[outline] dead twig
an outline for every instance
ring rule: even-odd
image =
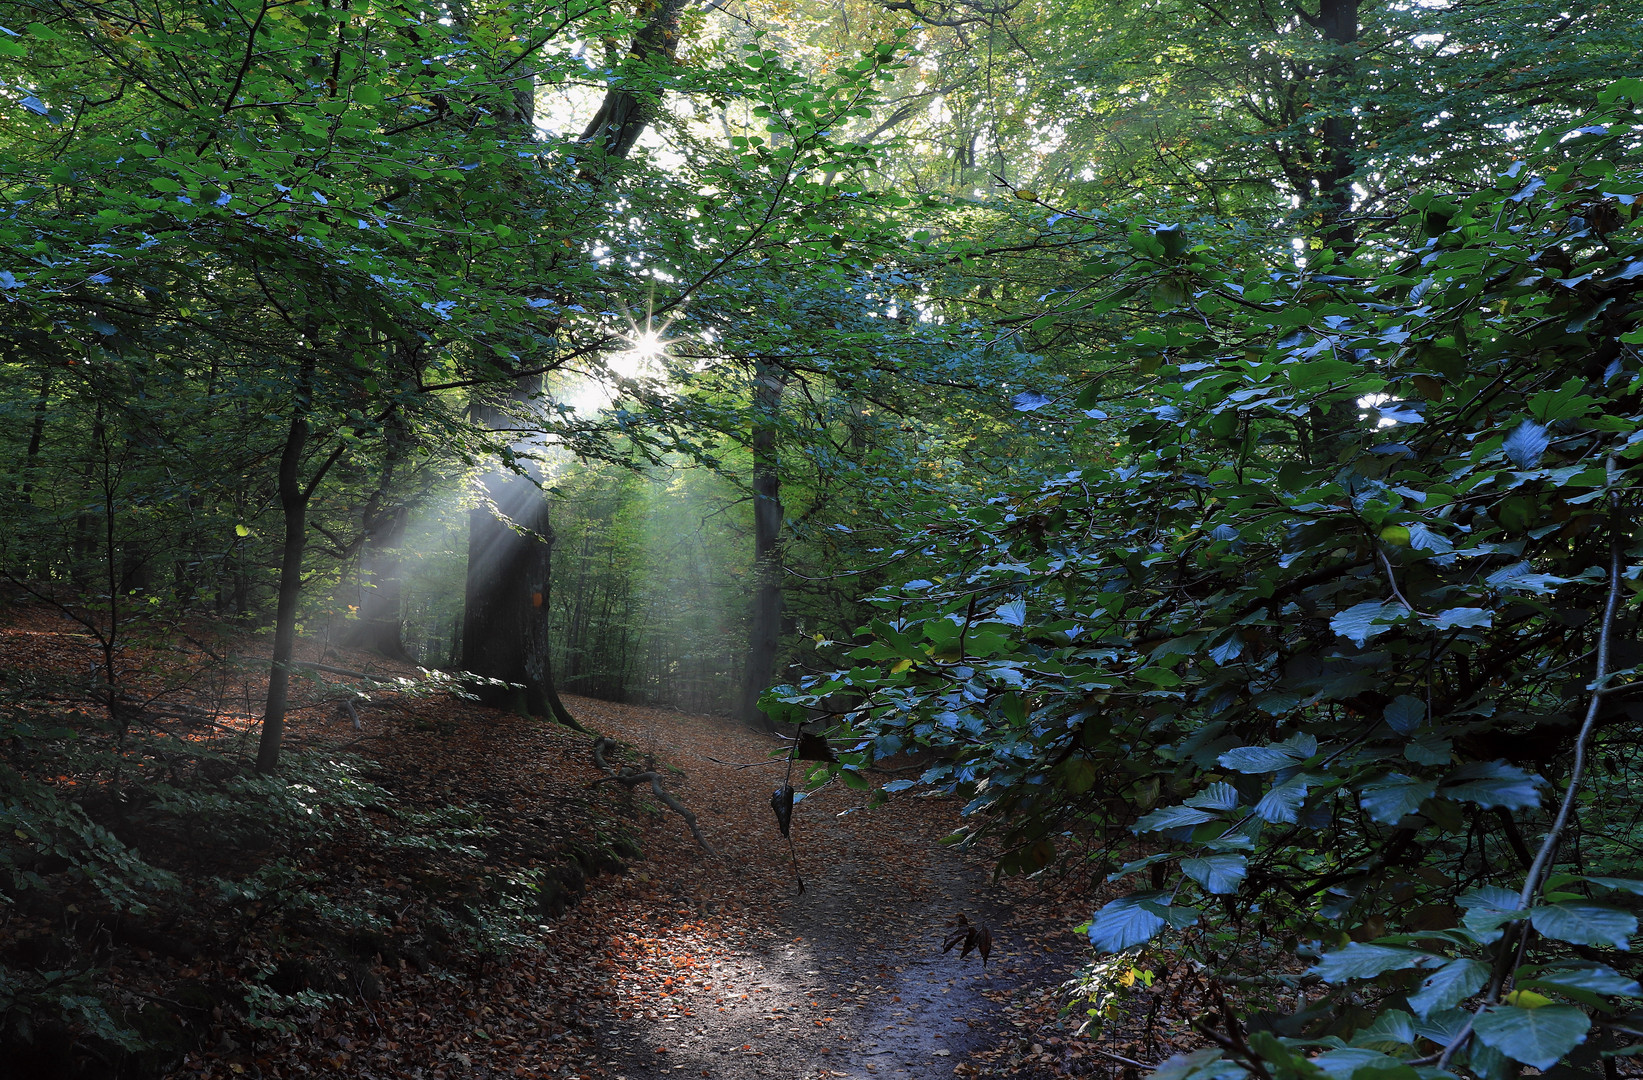
[[[653,794],[665,805],[683,818],[699,846],[710,856],[717,856],[717,852],[701,831],[697,816],[662,786],[663,774],[653,771],[615,770],[604,757],[605,748],[616,746],[612,740],[602,736],[594,740],[591,750],[594,762],[606,776],[592,782],[587,786],[593,787],[605,782],[615,782],[631,790],[648,782]]]
[[[1160,1068],[1160,1064],[1149,1064],[1103,1050],[1097,1047],[1082,1047],[1086,1052],[1090,1052],[1113,1061],[1133,1067],[1150,1071],[1154,1071]]]

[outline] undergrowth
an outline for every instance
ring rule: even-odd
[[[139,707],[107,709],[92,688],[0,669],[0,1056],[44,1075],[142,1077],[163,1073],[205,1040],[257,1040],[291,1030],[341,998],[380,998],[383,972],[411,969],[439,975],[533,944],[543,922],[559,914],[582,888],[586,873],[613,868],[609,845],[554,845],[498,829],[508,814],[455,802],[437,805],[395,792],[399,778],[366,757],[299,751],[288,754],[278,776],[259,776],[239,753],[235,735],[209,723],[189,725]]]

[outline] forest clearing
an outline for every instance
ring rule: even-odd
[[[0,1],[0,1075],[82,1080],[188,1077],[1098,1077],[1107,1080],[1621,1080],[1643,1073],[1643,376],[1643,0],[193,0]]]

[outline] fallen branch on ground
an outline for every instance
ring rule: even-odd
[[[360,671],[352,670],[309,661],[291,660],[286,663],[290,668],[307,670],[384,685],[391,685],[392,681]],[[247,657],[246,660],[258,663],[273,663],[272,659],[264,657]]]
[[[701,832],[696,815],[662,786],[663,775],[654,771],[637,771],[625,768],[619,771],[613,768],[604,757],[604,749],[616,745],[609,739],[602,736],[594,740],[592,754],[595,764],[607,775],[590,783],[590,788],[606,782],[615,782],[631,790],[647,782],[653,794],[669,808],[680,815],[685,821],[697,843],[711,856],[717,856],[716,851]]]

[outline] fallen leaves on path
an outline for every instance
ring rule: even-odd
[[[1156,1060],[1181,1041],[1180,1014],[1197,1000],[1164,981],[1129,1008],[1147,1010],[1144,1034],[1124,1040],[1129,1022],[1111,1024],[1106,1058],[1072,1035],[1059,988],[1087,951],[1075,929],[1094,901],[1079,889],[991,883],[983,860],[935,844],[958,823],[954,801],[903,797],[869,810],[867,793],[832,784],[792,806],[792,849],[808,887],[802,894],[770,804],[785,775],[786,743],[716,719],[568,697],[581,723],[622,743],[612,762],[653,770],[695,815],[718,856],[710,857],[647,789],[600,784],[588,737],[548,723],[488,710],[443,693],[427,697],[374,689],[361,696],[359,731],[337,710],[338,683],[322,679],[299,684],[290,743],[322,758],[360,754],[362,777],[421,814],[469,813],[486,828],[460,852],[379,847],[346,830],[297,861],[336,912],[370,909],[389,926],[342,941],[305,915],[262,904],[233,910],[199,884],[191,924],[154,932],[147,944],[117,938],[100,956],[103,983],[130,1002],[190,1000],[171,1010],[202,1037],[171,1075],[212,1078],[331,1076],[433,1080],[467,1077],[876,1077],[1125,1075],[1111,1054]],[[157,723],[167,701],[210,715],[202,736],[231,747],[254,733],[258,670],[225,671],[198,653],[140,654],[125,658],[147,683]],[[448,912],[501,895],[524,874],[555,884],[530,894],[538,921],[509,948],[475,955],[448,929]],[[0,630],[6,668],[67,673],[83,668],[88,641],[60,618],[27,608]],[[310,990],[332,995],[252,1027],[233,986],[248,979],[290,995]],[[62,909],[15,915],[0,931],[6,953],[62,930]],[[408,678],[416,672],[309,644],[300,658]],[[955,925],[969,957],[941,947]],[[85,701],[40,701],[40,707],[84,711]]]

